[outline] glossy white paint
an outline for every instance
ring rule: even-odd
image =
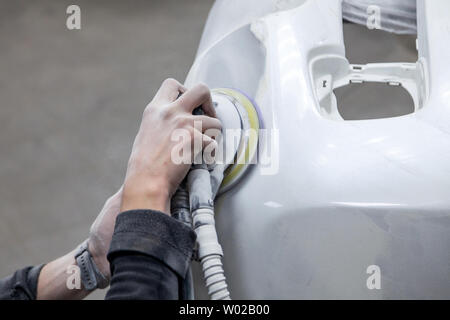
[[[273,175],[262,175],[256,165],[240,184],[217,199],[216,222],[220,241],[224,250],[224,265],[232,298],[376,298],[450,298],[450,45],[450,0],[418,1],[418,39],[419,61],[403,70],[401,65],[380,66],[377,75],[361,76],[367,81],[407,81],[416,106],[414,113],[400,117],[370,120],[345,121],[336,114],[330,89],[324,96],[320,85],[326,79],[336,87],[343,84],[354,71],[345,57],[342,30],[341,0],[268,1],[218,0],[210,13],[196,59],[186,81],[187,85],[201,81],[212,87],[233,87],[241,90],[254,99],[259,106],[266,128],[279,130],[279,171]],[[366,268],[377,264],[381,270],[381,290],[368,290]],[[197,277],[197,294],[202,298],[202,279]],[[324,103],[330,107],[331,112],[324,112]],[[323,100],[327,93],[330,101]]]

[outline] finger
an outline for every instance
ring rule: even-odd
[[[204,148],[209,145],[212,144],[212,146],[217,146],[217,142],[211,137],[205,134],[203,134],[202,137],[202,147]]]
[[[219,119],[203,115],[198,115],[194,116],[191,116],[192,123],[193,123],[195,128],[203,132],[205,132],[205,130],[212,129],[216,129],[220,130],[222,129],[222,125],[220,120]]]
[[[222,135],[222,131],[218,129],[214,128],[211,128],[204,131],[203,134],[213,139],[217,142],[221,141]]]
[[[211,135],[205,134],[196,129],[193,129],[193,135],[191,141],[191,145],[193,152],[194,156],[195,155],[203,149],[203,148],[211,143],[213,143],[218,144],[215,140]]]
[[[170,103],[176,100],[179,96],[179,95],[187,90],[185,87],[176,80],[171,78],[167,78],[162,84],[155,96],[154,100],[164,103]]]
[[[218,145],[216,141],[212,138],[205,134],[203,134],[199,131],[194,129],[195,130],[193,142],[192,155],[192,162],[195,164],[200,164],[205,162],[209,164],[213,163],[216,151],[218,149]]]
[[[203,162],[209,165],[214,163],[218,148],[218,144],[215,140],[208,136],[208,135],[204,134],[203,137]]]
[[[196,108],[201,106],[206,115],[208,115],[212,117],[216,117],[216,113],[213,105],[209,88],[203,84],[198,84],[192,88],[187,90],[178,100],[179,105],[185,110],[191,113]]]

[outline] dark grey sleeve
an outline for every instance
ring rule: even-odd
[[[18,270],[11,275],[7,277],[0,280],[0,300],[35,300],[37,295],[37,288],[38,278],[44,264],[37,266],[31,266]]]
[[[118,215],[108,257],[111,267],[111,285],[105,299],[179,299],[180,284],[186,275],[190,264],[196,237],[193,231],[177,220],[161,212],[152,210],[131,210]]]

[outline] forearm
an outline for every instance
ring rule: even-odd
[[[41,271],[38,279],[37,290],[37,300],[71,300],[82,299],[87,296],[90,292],[84,289],[79,276],[79,270],[74,257],[76,249],[67,254],[45,265]]]

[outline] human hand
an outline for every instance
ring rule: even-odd
[[[120,211],[122,195],[122,186],[117,192],[106,201],[102,209],[92,225],[90,229],[88,244],[89,251],[93,258],[96,265],[102,274],[109,279],[110,277],[110,268],[109,263],[106,257],[109,249],[115,225],[116,218]]]
[[[184,142],[193,146],[195,139],[201,139],[200,145],[204,147],[209,144],[216,142],[204,132],[211,129],[221,130],[221,122],[215,118],[216,114],[213,106],[209,89],[205,85],[199,84],[188,90],[174,79],[166,79],[154,98],[145,109],[139,131],[135,139],[132,152],[129,161],[122,196],[121,211],[136,209],[152,209],[161,211],[169,214],[170,198],[190,168],[190,163],[176,164],[171,157],[173,148],[178,147],[179,142],[173,140],[173,134],[175,130],[184,129],[188,134],[189,138]],[[205,115],[192,115],[193,110],[201,105]],[[194,158],[200,150],[191,147],[185,150],[191,150],[190,159]],[[201,121],[201,132],[194,125],[194,121]]]
[[[110,270],[109,263],[106,258],[110,245],[117,215],[120,211],[120,206],[122,195],[122,187],[117,192],[106,201],[103,208],[92,225],[90,231],[88,242],[88,248],[97,267],[104,276],[109,280],[110,278]],[[75,259],[76,248],[68,253],[46,264],[42,269],[39,276],[37,291],[37,299],[53,300],[54,299],[82,299],[87,296],[90,292],[81,287],[80,290],[72,290],[67,287],[68,275],[68,269],[78,264]]]

